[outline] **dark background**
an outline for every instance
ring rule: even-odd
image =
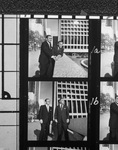
[[[52,14],[63,15],[67,14],[72,15],[77,15],[81,14],[86,15],[110,15],[108,16],[118,15],[118,1],[116,0],[0,0],[0,13],[18,14],[23,14],[27,13],[32,14]]]

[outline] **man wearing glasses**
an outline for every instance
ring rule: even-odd
[[[50,105],[50,100],[51,99],[47,98],[45,100],[45,105],[43,105],[40,107],[39,114],[39,118],[38,118],[40,122],[41,126],[41,131],[39,137],[39,141],[47,141],[49,133],[49,128],[50,124],[52,124],[53,117],[53,113],[52,108]]]
[[[55,121],[57,124],[58,136],[57,141],[61,141],[62,139],[63,134],[64,134],[65,140],[68,141],[69,140],[68,135],[68,131],[67,130],[69,122],[70,122],[69,117],[69,110],[67,106],[65,105],[64,100],[65,99],[59,99],[59,105],[56,107],[55,112]]]
[[[40,68],[40,77],[47,78],[51,78],[52,77],[52,73],[53,67],[51,58],[52,59],[56,60],[55,59],[55,56],[52,55],[52,50],[51,46],[52,36],[51,35],[47,35],[46,38],[46,40],[42,43],[41,48],[41,52],[39,57],[39,61],[40,65],[39,64]]]

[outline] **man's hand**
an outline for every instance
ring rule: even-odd
[[[58,55],[55,59],[55,61],[58,61],[61,57],[61,55]]]
[[[43,121],[43,120],[41,119],[39,120],[42,125]]]
[[[58,122],[56,118],[55,120],[56,124]]]
[[[67,119],[66,122],[69,123],[69,119]]]
[[[51,126],[53,122],[54,121],[50,121]]]

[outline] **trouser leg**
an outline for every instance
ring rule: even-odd
[[[57,140],[60,141],[61,141],[62,137],[62,132],[63,134],[62,129],[62,123],[59,123],[58,126],[57,130],[58,128],[58,136]]]
[[[40,63],[40,77],[44,78],[47,77],[48,65],[44,65],[43,63]]]
[[[116,136],[116,129],[110,129],[110,140],[113,141],[115,140]]]
[[[47,141],[47,138],[49,133],[49,129],[47,128],[49,128],[49,124],[48,123],[46,124],[47,123],[43,124],[45,123],[41,124],[41,131],[39,136],[39,140],[42,141]]]
[[[67,128],[67,124],[63,124],[63,130],[66,142],[67,141],[69,140]]]

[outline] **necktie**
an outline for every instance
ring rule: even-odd
[[[49,41],[49,48],[51,48],[51,43]]]
[[[63,105],[61,103],[60,108],[61,106],[61,111],[63,109]]]

